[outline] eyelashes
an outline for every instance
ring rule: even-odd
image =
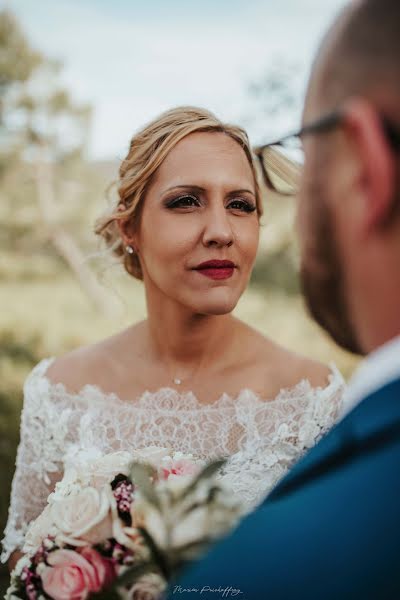
[[[248,201],[243,199],[239,199],[241,200],[233,200],[229,202],[228,207],[228,208],[240,210],[247,213],[251,213],[255,211],[256,210],[256,206]]]
[[[199,198],[193,195],[189,194],[185,194],[178,197],[168,201],[166,204],[166,208],[171,209],[178,209],[195,208],[201,206],[201,202]],[[228,201],[226,208],[233,210],[242,212],[246,213],[250,213],[255,212],[256,208],[255,204],[245,199],[241,198],[234,198]]]
[[[198,198],[189,194],[184,194],[167,202],[166,207],[171,209],[176,208],[183,208],[200,206],[200,202]]]

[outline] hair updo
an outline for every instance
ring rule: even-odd
[[[103,237],[108,248],[112,249],[113,253],[122,260],[126,271],[137,279],[142,279],[142,271],[139,258],[136,252],[128,253],[125,248],[118,225],[118,221],[127,221],[131,223],[133,231],[138,228],[145,195],[153,176],[170,151],[176,146],[178,142],[190,134],[196,132],[217,132],[224,133],[236,141],[243,149],[254,175],[257,212],[260,217],[262,213],[262,204],[256,168],[248,137],[245,131],[239,127],[223,123],[210,112],[204,109],[193,107],[178,107],[162,114],[143,128],[132,138],[127,156],[122,162],[119,171],[118,187],[119,203],[107,214],[96,221],[95,233]]]

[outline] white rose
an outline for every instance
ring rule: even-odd
[[[139,462],[143,462],[149,464],[157,469],[159,467],[164,457],[169,457],[171,450],[168,448],[154,446],[150,446],[139,450],[135,450],[133,453],[133,459]]]
[[[86,545],[86,543],[96,544],[112,536],[112,521],[109,498],[106,490],[99,491],[91,486],[51,504],[50,514],[53,521],[58,530],[56,538],[58,541],[78,546]]]
[[[129,475],[130,466],[133,461],[133,457],[130,453],[123,451],[110,454],[106,454],[88,466],[90,477],[90,485],[99,489],[102,486],[111,483],[115,476],[119,474]]]
[[[115,476],[120,473],[128,475],[130,465],[133,461],[133,457],[130,453],[123,451],[107,454],[103,454],[97,449],[86,449],[73,452],[71,450],[68,457],[64,463],[64,475],[62,480],[58,485],[60,491],[67,490],[68,494],[70,489],[74,490],[73,486],[79,485],[81,487],[91,486],[99,489],[104,485],[111,483]]]

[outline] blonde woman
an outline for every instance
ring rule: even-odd
[[[78,349],[65,356],[43,360],[26,379],[20,443],[8,522],[3,543],[3,562],[12,555],[11,566],[22,545],[27,524],[42,511],[49,493],[62,475],[63,456],[72,443],[78,446],[93,445],[104,453],[156,445],[166,446],[204,458],[231,457],[220,476],[229,483],[248,511],[254,507],[286,471],[335,421],[341,402],[343,381],[339,373],[285,349],[231,315],[248,283],[257,252],[262,207],[254,162],[246,133],[238,127],[224,124],[206,110],[184,107],[166,112],[135,135],[120,169],[118,205],[98,222],[96,230],[124,264],[128,275],[143,280],[147,303],[148,319],[98,343]]]

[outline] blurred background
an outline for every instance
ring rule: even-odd
[[[254,144],[267,140],[298,126],[305,87],[312,59],[323,33],[345,0],[247,0],[205,0],[201,2],[178,0],[56,0],[0,2],[0,454],[1,474],[0,499],[0,532],[5,526],[18,440],[23,381],[32,367],[43,357],[59,355],[79,345],[94,342],[146,316],[142,286],[99,255],[92,224],[116,193],[110,187],[134,131],[165,109],[178,105],[192,104],[209,108],[222,118],[246,127]],[[325,362],[335,362],[347,378],[357,361],[334,346],[306,315],[299,292],[296,249],[292,226],[295,201],[267,195],[259,255],[250,287],[235,311],[241,318],[284,345]],[[8,582],[4,567],[0,573],[0,593]]]

